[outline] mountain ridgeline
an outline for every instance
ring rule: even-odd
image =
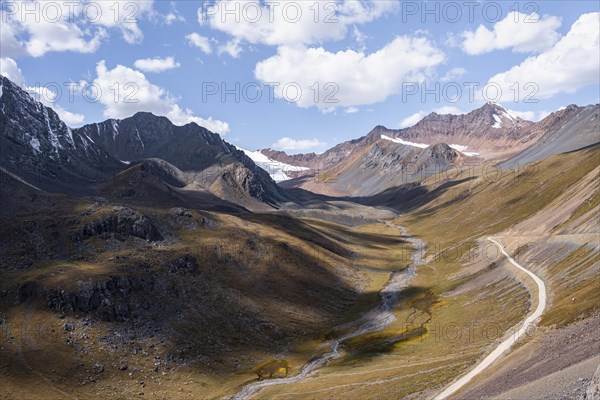
[[[207,191],[219,197],[232,196],[239,204],[250,205],[259,202],[273,205],[285,198],[285,194],[269,176],[267,172],[257,166],[244,153],[225,141],[218,135],[194,123],[177,127],[166,118],[143,112],[122,120],[111,119],[74,129],[67,126],[52,109],[36,101],[26,92],[6,78],[1,77],[2,95],[0,99],[0,144],[2,151],[1,167],[7,172],[18,176],[34,186],[47,191],[77,194],[92,194],[97,192],[96,184],[111,179],[145,159],[159,159],[165,161],[173,167],[156,175],[165,176],[175,173],[186,183],[201,191]],[[157,163],[154,169],[166,167],[165,163]]]
[[[464,115],[442,115],[432,112],[413,126],[402,129],[389,129],[380,125],[361,138],[341,143],[321,154],[312,153],[291,155],[267,149],[261,152],[274,160],[312,168],[310,172],[303,172],[301,177],[282,183],[287,188],[299,187],[318,193],[341,196],[358,196],[373,195],[396,186],[419,181],[433,173],[439,173],[467,160],[477,163],[499,163],[504,168],[531,163],[549,156],[575,150],[598,142],[599,105],[580,107],[572,105],[551,114],[537,123],[524,120],[497,104],[489,103]]]
[[[193,123],[177,127],[166,118],[143,112],[121,120],[111,119],[74,129],[67,126],[52,109],[38,102],[6,78],[1,77],[3,95],[0,100],[0,143],[3,155],[0,165],[4,172],[15,175],[37,188],[53,192],[90,195],[95,194],[143,199],[143,194],[157,190],[178,204],[187,202],[208,204],[217,200],[251,208],[277,207],[293,198],[287,189],[300,188],[322,194],[338,196],[370,196],[402,184],[420,181],[430,173],[446,170],[470,158],[487,162],[500,163],[504,167],[531,162],[553,155],[591,145],[598,141],[598,105],[585,107],[570,106],[553,113],[537,123],[526,121],[497,104],[488,103],[464,115],[442,115],[432,112],[413,126],[402,129],[389,129],[380,125],[363,137],[341,143],[320,154],[313,153],[289,155],[282,151],[266,149],[260,152],[270,160],[306,170],[289,172],[289,176],[294,178],[277,185],[266,170],[260,167],[241,150],[223,140],[221,136]]]

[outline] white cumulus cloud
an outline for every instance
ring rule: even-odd
[[[238,58],[240,54],[242,51],[239,40],[235,39],[234,39],[227,41],[225,44],[219,45],[218,51],[219,55],[224,53],[228,54],[233,58]]]
[[[443,75],[440,79],[441,82],[448,82],[453,81],[460,78],[467,72],[465,68],[459,67],[458,67],[450,69],[444,76]]]
[[[295,103],[302,108],[316,106],[323,111],[336,107],[347,107],[377,103],[385,100],[390,96],[401,91],[403,82],[423,82],[431,73],[433,68],[445,60],[444,54],[428,39],[420,37],[399,36],[378,51],[368,54],[351,49],[334,53],[321,48],[307,48],[303,46],[280,46],[276,55],[258,63],[255,68],[255,77],[266,84],[276,82],[278,86],[274,85],[275,97]]]
[[[214,29],[227,33],[239,41],[255,44],[263,44],[276,46],[321,43],[328,40],[339,40],[345,37],[350,26],[366,23],[397,10],[399,5],[397,1],[379,0],[339,0],[328,2],[294,1],[284,0],[269,2],[262,1],[254,2],[235,0],[222,0],[216,2],[209,7],[205,6],[198,9],[198,20],[201,25],[207,25]]]
[[[184,37],[188,40],[189,44],[194,46],[198,48],[206,54],[210,54],[212,52],[212,48],[211,44],[210,39],[199,34],[194,32]]]
[[[306,139],[298,140],[287,137],[283,137],[276,142],[271,147],[276,150],[289,151],[305,151],[309,149],[321,147],[327,144],[317,139]]]
[[[21,86],[25,81],[22,72],[14,59],[7,57],[2,57],[0,60],[0,73],[16,84]]]
[[[0,29],[0,50],[4,56],[12,57],[26,54],[35,57],[40,57],[50,52],[62,52],[69,51],[81,53],[94,53],[108,36],[108,29],[120,30],[124,39],[129,43],[139,43],[143,38],[143,34],[138,25],[138,20],[153,13],[153,0],[126,0],[67,2],[32,1],[12,1],[0,10],[0,17],[2,21],[2,29]]]
[[[467,54],[476,55],[502,49],[511,49],[515,52],[533,52],[547,50],[561,37],[556,30],[561,26],[561,19],[555,16],[545,15],[541,17],[537,13],[527,14],[516,12],[511,12],[502,20],[493,25],[493,31],[481,24],[475,31],[466,31],[462,33],[462,48]]]
[[[124,40],[131,44],[141,42],[144,36],[137,22],[145,17],[154,15],[153,4],[155,0],[112,0],[110,1],[88,1],[94,7],[88,6],[87,16],[86,19],[90,21],[94,24],[108,28],[113,28],[120,31]],[[85,3],[81,3],[85,9]]]
[[[489,79],[489,83],[495,85],[501,89],[502,98],[498,101],[515,102],[515,83],[520,87],[519,96],[516,100],[523,101],[526,96],[532,100],[549,98],[561,93],[573,93],[585,86],[600,83],[600,59],[598,50],[600,46],[600,13],[596,12],[581,15],[571,27],[570,31],[548,50],[538,55],[527,58],[520,64],[513,67],[509,70],[498,74]]]
[[[233,58],[238,58],[242,51],[243,50],[239,39],[235,38],[229,40],[224,43],[219,44],[214,38],[210,39],[195,32],[186,36],[187,41],[188,39],[189,44],[198,48],[205,54],[211,54],[213,50],[212,41],[217,45],[217,53],[220,55],[225,53],[229,55]]]
[[[155,58],[139,59],[134,62],[134,66],[138,69],[145,72],[153,72],[157,73],[173,69],[180,67],[180,63],[176,62],[173,57],[161,58],[157,57]]]
[[[80,125],[84,122],[85,118],[84,114],[74,113],[69,111],[57,104],[51,106],[61,119],[63,121],[69,126],[76,126]]]
[[[93,82],[100,90],[99,102],[105,106],[104,117],[120,119],[128,117],[140,111],[150,112],[170,119],[175,125],[183,125],[194,122],[216,133],[225,134],[230,130],[227,122],[216,120],[211,117],[207,118],[198,117],[189,109],[182,109],[177,103],[176,99],[166,90],[150,82],[142,72],[127,67],[122,65],[118,65],[112,69],[108,69],[104,60],[98,63],[96,69],[97,77]]]

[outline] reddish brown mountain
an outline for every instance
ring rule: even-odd
[[[365,136],[358,139],[341,143],[321,154],[301,154],[290,156],[283,152],[264,151],[270,158],[290,164],[308,167],[312,170],[293,180],[281,184],[285,187],[298,187],[329,195],[369,195],[404,183],[418,181],[435,170],[440,171],[469,156],[496,162],[510,163],[511,158],[523,164],[550,155],[573,150],[598,142],[598,106],[579,107],[571,106],[552,114],[536,124],[512,114],[500,105],[488,103],[483,106],[464,115],[441,115],[433,112],[413,126],[403,129],[389,129],[383,126],[377,126]]]

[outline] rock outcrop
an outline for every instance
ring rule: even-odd
[[[131,236],[151,241],[158,241],[163,240],[163,236],[149,218],[130,208],[126,207],[114,207],[112,211],[102,218],[90,224],[85,225],[80,232],[72,235],[74,240],[84,240],[97,235],[115,235],[115,237],[123,239],[127,236]]]
[[[147,288],[153,284],[153,280],[129,276],[110,276],[96,281],[78,282],[76,290],[72,291],[61,289],[54,289],[47,292],[46,297],[48,306],[51,310],[64,313],[80,312],[92,314],[98,319],[106,321],[127,321],[130,317],[133,306],[131,298],[132,292]]]

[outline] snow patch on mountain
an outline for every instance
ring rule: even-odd
[[[88,156],[89,156],[88,150],[94,143],[94,141],[86,134],[85,134],[80,135],[80,136],[84,151],[87,157]]]
[[[401,144],[413,147],[422,148],[426,148],[430,146],[428,144],[424,144],[407,141],[397,138],[392,138],[385,135],[381,135],[381,139],[394,142],[395,143]]]
[[[513,122],[516,122],[518,118],[518,116],[507,109],[501,105],[500,104],[496,104],[497,106],[501,111],[501,116],[505,117]]]
[[[116,137],[119,133],[119,120],[111,120],[113,130],[113,142],[116,138]]]
[[[73,133],[70,127],[67,126],[66,128],[67,130],[67,139],[72,148],[76,147],[75,146],[74,137],[73,138]]]
[[[398,138],[392,138],[385,135],[381,135],[381,139],[404,145],[420,148],[426,148],[430,146],[429,144],[419,143],[412,142],[403,140]],[[456,144],[450,144],[449,147],[458,151],[462,153],[467,156],[479,156],[480,154],[476,152],[466,152],[468,146]]]
[[[33,136],[30,140],[30,145],[35,152],[40,153],[40,143],[38,139],[34,137]]]
[[[513,122],[515,122],[516,118],[515,116],[511,114],[508,110],[505,110],[502,115],[509,119]]]
[[[42,109],[47,129],[48,129],[50,142],[54,148],[54,152],[58,155],[58,149],[62,149],[62,145],[61,145],[57,134],[53,130],[51,127],[48,113],[47,108],[43,107]]]
[[[498,129],[502,127],[502,121],[500,117],[496,114],[493,114],[493,119],[494,117],[495,122],[492,126],[492,128]]]
[[[456,144],[450,144],[449,147],[462,153],[465,155],[470,157],[475,156],[479,156],[480,154],[481,153],[474,152],[470,152],[466,151],[468,148],[468,146]]]
[[[258,166],[268,172],[272,179],[276,182],[286,181],[292,178],[285,173],[287,172],[299,172],[309,170],[309,168],[295,166],[277,161],[270,158],[258,151],[249,151],[236,146],[240,150],[244,152]]]
[[[141,138],[139,132],[139,131],[136,127],[135,131],[137,139],[138,139],[142,146],[142,149],[145,149],[145,145],[143,140]]]
[[[503,120],[507,120],[514,124],[516,123],[520,126],[517,115],[511,112],[499,104],[495,104],[495,110],[498,112],[493,114],[493,119],[494,117],[495,122],[492,127],[498,129],[503,127]]]

